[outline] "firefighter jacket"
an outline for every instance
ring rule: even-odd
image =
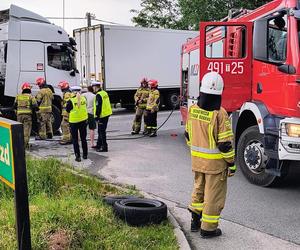
[[[82,96],[76,97],[78,96],[73,96],[68,102],[67,106],[69,106],[69,108],[66,108],[69,113],[69,122],[72,123],[78,123],[84,121],[88,119],[87,104],[86,98]],[[80,104],[78,103],[79,101],[78,97],[79,99],[80,97]]]
[[[197,105],[195,104],[190,107],[187,120],[186,127],[187,142],[190,147],[192,162],[192,170],[198,172],[209,174],[217,174],[222,172],[234,163],[234,157],[235,153],[233,147],[233,134],[227,112],[221,106],[220,110],[208,111],[202,109]]]
[[[35,97],[28,93],[24,93],[17,96],[15,100],[15,105],[14,105],[17,110],[17,115],[24,114],[29,114],[31,115],[33,110],[37,110],[37,103]]]
[[[62,115],[66,117],[70,116],[68,115],[70,114],[66,111],[66,107],[67,103],[70,99],[71,98],[75,95],[74,94],[68,91],[63,93],[62,108]]]
[[[94,102],[94,117],[97,118],[101,118],[106,117],[111,115],[112,113],[111,105],[109,97],[106,91],[102,90],[101,90],[97,92]]]
[[[53,93],[49,88],[45,87],[46,88],[41,88],[39,92],[37,93],[36,98],[37,102],[39,105],[39,112],[41,113],[45,113],[52,112],[52,102],[54,98],[53,95]]]
[[[159,107],[160,97],[160,92],[156,89],[151,89],[149,93],[149,97],[147,101],[146,110],[157,111],[158,111]]]
[[[147,104],[148,97],[149,97],[150,90],[149,88],[145,88],[141,87],[139,88],[138,88],[134,96],[134,98],[136,106],[142,109],[145,109]],[[142,102],[139,102],[140,101]]]

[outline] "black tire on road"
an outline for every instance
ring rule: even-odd
[[[107,204],[113,206],[116,201],[118,201],[126,199],[135,199],[139,197],[135,196],[125,195],[121,195],[119,196],[107,196],[103,198],[103,201]]]
[[[282,170],[282,176],[278,177],[265,172],[265,168],[269,163],[269,158],[264,154],[263,141],[263,135],[259,133],[259,129],[257,125],[248,128],[243,132],[239,140],[237,147],[237,165],[241,168],[242,172],[249,182],[253,183],[253,184],[266,187],[270,186],[274,186],[280,184],[288,172],[288,164],[283,163]],[[250,165],[256,169],[251,169]],[[255,165],[258,167],[254,167]]]
[[[169,108],[173,109],[173,108],[175,109],[179,108],[180,101],[179,98],[179,94],[176,92],[172,92],[173,93],[169,93],[167,96],[167,104]]]
[[[132,226],[142,226],[152,224],[159,224],[163,221],[167,219],[167,205],[162,202],[157,200],[147,199],[127,199],[115,202],[114,207],[114,211],[116,215],[127,223]]]

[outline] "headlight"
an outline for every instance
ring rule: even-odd
[[[285,125],[286,129],[287,135],[291,137],[300,137],[300,124],[287,124]]]

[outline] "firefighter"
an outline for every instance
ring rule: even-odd
[[[102,89],[102,84],[99,82],[93,82],[92,84],[94,91],[95,94],[96,92],[96,96],[94,100],[94,115],[95,119],[98,123],[98,138],[96,147],[96,151],[99,152],[108,152],[108,147],[106,137],[106,130],[109,118],[112,113],[111,105],[109,97],[107,93],[107,92]]]
[[[54,98],[53,93],[46,83],[44,78],[37,78],[36,83],[39,86],[40,90],[37,94],[36,97],[37,102],[39,106],[39,111],[37,114],[37,116],[39,124],[39,135],[35,138],[38,140],[52,139],[53,135],[52,126],[52,102]]]
[[[191,227],[191,231],[198,231],[201,227],[201,237],[206,238],[219,236],[223,233],[218,227],[221,212],[225,204],[226,191],[227,187],[227,177],[233,176],[236,170],[234,163],[233,134],[227,113],[221,106],[221,97],[224,85],[222,77],[216,71],[205,74],[201,82],[200,93],[197,104],[192,105],[189,109],[185,135],[191,151],[192,164],[192,168],[194,175],[194,184],[191,201],[189,208],[192,215]]]
[[[147,101],[146,110],[146,118],[147,130],[146,134],[150,136],[151,137],[156,137],[157,135],[157,114],[159,107],[160,98],[160,94],[158,90],[158,81],[156,80],[149,80],[148,85],[149,83],[150,88],[149,97]]]
[[[137,90],[134,96],[136,111],[135,118],[133,122],[132,130],[131,135],[139,134],[141,127],[142,118],[144,115],[144,129],[143,134],[147,134],[147,126],[145,122],[146,108],[147,102],[149,95],[150,90],[148,86],[148,82],[146,77],[141,80],[141,85]]]
[[[88,115],[87,106],[87,102],[85,97],[81,96],[81,86],[75,86],[71,88],[73,94],[71,98],[67,102],[66,106],[66,110],[69,114],[69,122],[71,130],[73,146],[75,155],[75,161],[79,162],[81,161],[81,157],[78,140],[79,140],[78,135],[80,133],[80,137],[82,146],[83,155],[83,159],[87,159],[88,153],[88,149],[86,137],[87,135],[87,123]]]
[[[61,81],[58,85],[63,93],[62,108],[62,120],[61,124],[62,134],[62,138],[60,142],[58,142],[62,145],[71,144],[72,142],[71,132],[70,128],[69,119],[69,114],[66,110],[66,105],[69,100],[73,95],[70,89],[69,84],[69,83],[65,81]]]
[[[36,100],[31,94],[31,86],[28,82],[24,82],[22,85],[21,90],[22,88],[22,93],[16,96],[14,106],[15,110],[16,108],[17,117],[17,121],[23,124],[24,136],[24,146],[25,148],[29,148],[29,142],[32,126],[32,113],[38,110],[38,108]]]

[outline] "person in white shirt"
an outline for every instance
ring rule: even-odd
[[[87,89],[88,90],[87,92],[82,94],[87,100],[88,119],[88,125],[90,133],[90,144],[92,148],[94,148],[96,147],[94,143],[95,132],[96,126],[96,122],[94,118],[94,114],[93,107],[94,103],[95,95],[93,92],[93,90],[92,86],[88,86]]]

